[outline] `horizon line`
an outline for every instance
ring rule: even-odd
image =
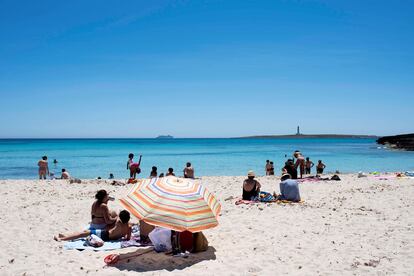
[[[0,140],[71,140],[69,139],[76,140],[80,140],[85,139],[83,140],[100,139],[104,140],[107,139],[153,139],[162,140],[185,139],[228,139],[251,138],[270,138],[275,137],[275,138],[279,137],[283,138],[285,136],[290,136],[285,138],[300,136],[304,137],[309,136],[346,136],[375,137],[394,136],[392,135],[386,135],[364,134],[319,134],[305,134],[301,133],[300,135],[294,134],[267,134],[257,135],[225,137],[175,137],[166,139],[154,137],[0,137]]]

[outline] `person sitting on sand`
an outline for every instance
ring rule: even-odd
[[[186,166],[183,171],[184,175],[184,178],[192,178],[193,180],[194,176],[194,169],[189,161],[188,163],[187,161]]]
[[[127,164],[127,169],[131,170],[130,171],[130,178],[135,179],[137,174],[139,174],[141,171],[140,167],[142,156],[141,154],[138,163],[136,163],[133,161],[134,155],[133,153],[130,153],[128,157],[129,158]]]
[[[302,155],[300,151],[295,151],[294,154],[295,159],[296,157],[296,162],[295,164],[296,170],[299,166],[300,172],[300,178],[302,178],[305,171],[305,159],[303,155]]]
[[[285,167],[284,167],[282,172],[290,174],[292,179],[297,179],[297,168],[296,168],[293,160],[292,159],[288,159],[286,163],[285,161]]]
[[[173,168],[169,168],[167,174],[166,172],[166,176],[175,176],[174,171],[173,173]]]
[[[91,208],[91,219],[90,229],[105,229],[109,225],[111,225],[115,223],[117,219],[117,216],[115,212],[110,212],[107,203],[111,199],[106,191],[107,190],[99,190],[95,196],[96,201],[93,204]]]
[[[305,167],[305,174],[311,174],[311,169],[314,165],[314,164],[310,159],[309,157],[306,158]]]
[[[297,180],[292,180],[290,175],[286,173],[282,175],[280,185],[280,195],[278,199],[283,200],[298,202],[301,200],[300,197],[299,188]]]
[[[130,218],[130,214],[127,210],[122,210],[119,214],[118,219],[116,219],[115,224],[111,228],[107,230],[99,229],[91,229],[76,233],[68,234],[60,234],[53,238],[57,241],[67,241],[87,237],[93,234],[100,238],[104,241],[117,240],[123,238],[130,241],[131,233],[131,226],[129,223]]]
[[[270,175],[271,166],[270,165],[270,160],[266,160],[265,170],[265,174],[266,176]]]
[[[64,167],[62,170],[61,177],[61,179],[70,179],[70,175],[66,170]]]
[[[163,178],[164,177],[164,173],[160,173],[159,178]]]
[[[109,174],[109,179],[114,179],[114,174],[112,173]]]
[[[150,178],[156,178],[158,175],[157,171],[157,167],[155,166],[153,166],[151,171],[150,174]]]
[[[46,176],[49,175],[50,175],[48,165],[47,156],[43,156],[41,160],[39,161],[38,162],[39,171],[38,169],[39,176],[39,179],[46,179]]]
[[[318,163],[316,168],[317,170],[317,174],[323,174],[323,172],[326,167],[326,166],[323,162],[322,164],[322,160],[318,160]]]
[[[258,195],[260,191],[261,185],[258,181],[253,178],[255,178],[255,174],[253,171],[249,171],[247,175],[248,178],[243,182],[243,188],[242,199],[245,200],[251,200],[258,196]]]

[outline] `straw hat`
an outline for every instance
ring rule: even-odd
[[[249,170],[247,176],[250,177],[255,177],[255,175],[254,171],[250,170],[250,172]]]

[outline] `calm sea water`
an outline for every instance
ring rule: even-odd
[[[142,176],[148,177],[152,165],[158,166],[158,172],[165,172],[169,167],[173,167],[178,175],[182,175],[182,170],[187,161],[192,162],[198,176],[217,175],[244,175],[249,169],[253,169],[259,174],[263,174],[265,159],[274,161],[277,174],[286,160],[285,155],[290,156],[296,150],[301,150],[304,155],[309,157],[316,163],[318,159],[322,159],[327,166],[326,171],[356,172],[361,171],[405,171],[414,169],[414,152],[395,151],[379,148],[374,139],[173,139],[169,140],[151,139],[18,139],[0,140],[0,179],[32,179],[37,178],[37,161],[44,155],[48,155],[50,171],[60,175],[61,168],[66,168],[72,176],[80,178],[95,178],[99,176],[106,179],[111,172],[116,178],[125,178],[129,176],[126,166],[128,153],[132,152],[137,156],[142,153]],[[59,160],[57,166],[52,163],[53,159]]]

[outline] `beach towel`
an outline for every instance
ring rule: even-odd
[[[63,248],[66,250],[71,250],[75,249],[80,250],[84,250],[105,251],[113,250],[130,247],[135,247],[148,246],[148,244],[144,245],[141,245],[140,241],[132,240],[126,241],[122,240],[114,241],[108,241],[104,242],[104,245],[100,247],[94,247],[90,246],[86,243],[86,239],[77,239],[79,240],[69,241],[65,243]]]
[[[279,199],[277,199],[268,203],[275,203],[279,204],[284,203],[294,204],[298,203],[302,203],[306,202],[304,200],[296,201],[291,201]],[[239,199],[235,201],[235,205],[247,204],[246,205],[261,203],[259,202],[261,201],[253,201],[247,200]]]
[[[261,192],[260,191],[259,196],[258,196],[252,201],[267,202],[274,202],[276,200],[274,196],[271,194],[267,192]]]

